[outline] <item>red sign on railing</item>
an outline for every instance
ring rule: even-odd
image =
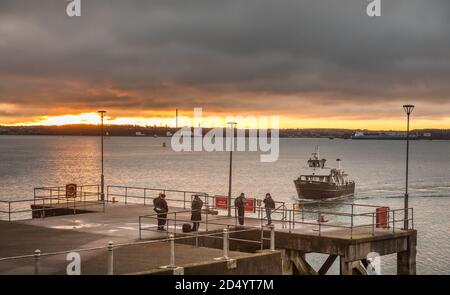
[[[215,196],[215,207],[218,209],[224,209],[224,210],[228,209],[228,197],[226,196]],[[256,199],[254,198],[246,198],[245,209],[246,212],[250,212],[255,213],[256,211]]]
[[[252,199],[246,199],[245,210],[246,212],[250,212],[255,213],[256,211],[256,199],[254,198],[250,198]]]
[[[228,197],[226,196],[215,196],[215,207],[218,209],[228,209]]]
[[[67,184],[66,187],[66,198],[76,198],[77,194],[77,185],[75,184]]]

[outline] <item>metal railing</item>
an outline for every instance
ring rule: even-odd
[[[214,197],[204,192],[177,190],[162,188],[133,187],[125,186],[119,186],[111,185],[106,187],[106,202],[123,202],[126,204],[131,203],[136,204],[151,205],[154,198],[158,197],[159,193],[164,193],[166,196],[165,200],[177,205],[181,203],[184,209],[189,208],[186,204],[191,204],[194,195],[198,195],[203,200],[205,205],[214,204]]]
[[[0,200],[0,220],[8,221],[23,220],[35,218],[44,218],[52,215],[52,211],[64,209],[72,212],[76,214],[82,210],[87,210],[91,211],[96,207],[100,206],[100,210],[104,212],[105,208],[104,202],[100,200],[100,189],[99,185],[84,185],[77,188],[76,196],[72,198],[66,198],[66,188],[62,186],[58,187],[40,187],[34,189],[34,196],[32,199],[22,198],[15,200]]]
[[[341,230],[338,234],[343,237],[352,239],[357,235],[376,235],[378,229],[394,232],[404,230],[403,226],[405,209],[395,209],[385,208],[385,220],[379,220],[376,215],[380,214],[376,210],[380,206],[361,204],[323,201],[319,202],[313,202],[309,201],[304,203],[298,208],[288,209],[283,203],[272,211],[272,222],[279,224],[284,228],[288,228],[288,232],[293,232],[299,226],[309,226],[311,230],[317,232],[320,237],[329,229]],[[205,226],[206,230],[215,225],[220,225],[229,227],[234,226],[238,226],[238,216],[236,207],[232,207],[234,210],[234,224],[229,224],[229,218],[225,216],[220,216],[211,220],[208,216],[209,209],[208,206],[204,212],[204,219],[199,223]],[[177,227],[184,222],[193,222],[189,219],[184,218],[179,218],[180,215],[193,212],[190,210],[167,213],[167,218],[159,218],[166,221],[166,223],[174,229],[172,233],[176,233]],[[267,218],[264,207],[255,207],[256,213],[245,218],[256,218],[259,222],[259,227],[251,226],[245,227],[264,229]],[[139,237],[142,238],[142,231],[157,231],[157,226],[146,227],[142,226],[143,220],[148,219],[158,220],[158,213],[138,217],[139,219]],[[408,218],[410,226],[407,230],[414,229],[414,213],[413,208],[408,208]],[[344,212],[336,212],[328,207],[332,204],[338,204]],[[315,206],[310,209],[305,206],[307,204]],[[221,219],[228,220],[228,223],[219,222]]]
[[[174,207],[178,206],[184,209],[190,209],[194,196],[197,195],[202,199],[207,210],[216,210],[225,209],[216,207],[216,196],[203,192],[190,191],[161,188],[137,187],[111,185],[106,187],[106,202],[122,202],[126,204],[142,204],[145,206],[153,206],[153,199],[157,197],[160,193],[164,193],[167,197],[165,199],[169,205]],[[276,208],[272,212],[273,216],[279,214],[281,219],[285,221],[287,220],[286,208],[286,203],[281,201],[275,201]],[[246,213],[252,216],[256,216],[251,214],[257,214],[257,219],[258,218],[263,218],[265,209],[261,209],[262,199],[255,199],[254,213]],[[236,198],[232,198],[232,204],[235,199]],[[236,208],[231,205],[232,210]],[[220,211],[216,213],[219,214]]]
[[[171,234],[175,235],[179,233],[187,236],[191,236],[196,239],[195,243],[198,244],[199,231],[187,232],[178,232],[179,227],[187,223],[197,223],[199,227],[203,225],[206,232],[219,228],[224,228],[231,232],[231,228],[236,228],[236,224],[232,224],[225,222],[221,222],[221,220],[226,221],[230,219],[226,216],[220,216],[211,220],[208,213],[209,207],[202,210],[185,210],[181,211],[164,213],[165,214],[157,213],[139,216],[139,240],[142,240],[143,236],[143,232],[155,232],[160,234],[164,233],[168,238]],[[229,240],[260,244],[263,250],[263,239],[257,240],[258,241],[247,239],[229,238]],[[268,229],[264,226],[245,226],[246,231],[252,231],[256,230],[261,231],[263,237],[263,232]],[[190,218],[182,217],[193,213],[198,213],[203,214],[204,218],[194,221]],[[164,221],[164,228],[168,229],[160,232],[158,223],[151,222],[159,220]],[[209,238],[216,238],[213,233]]]
[[[387,214],[385,220],[378,221],[377,215],[381,213],[379,213],[375,210],[381,206],[374,205],[351,203],[332,201],[304,201],[303,199],[298,207],[294,204],[292,209],[289,210],[289,232],[294,231],[296,224],[315,226],[319,236],[323,235],[323,230],[327,228],[344,229],[348,230],[349,238],[353,239],[355,234],[358,234],[358,229],[367,228],[370,230],[359,232],[361,234],[370,234],[375,237],[377,227],[386,230],[390,230],[394,233],[399,230],[405,230],[414,229],[414,213],[413,208],[401,209],[391,209],[387,207],[383,214]],[[409,212],[407,220],[411,221],[408,229],[403,229],[403,223],[406,219],[404,218],[406,209]],[[339,206],[344,212],[331,211],[329,206]],[[326,220],[325,217],[334,217],[336,220]],[[305,209],[308,205],[312,206],[312,209]],[[401,222],[402,226],[400,228],[397,224]]]
[[[175,242],[183,240],[201,237],[212,237],[223,240],[223,256],[215,258],[219,260],[230,260],[229,243],[230,240],[240,240],[236,239],[230,238],[230,234],[240,233],[248,231],[250,229],[241,229],[229,230],[228,228],[224,228],[221,232],[197,234],[195,237],[188,235],[177,237],[173,234],[170,234],[165,238],[134,242],[127,243],[115,244],[110,240],[107,245],[103,246],[79,249],[55,252],[43,253],[38,249],[32,254],[18,256],[4,257],[0,258],[0,264],[6,262],[11,262],[20,260],[33,259],[34,261],[33,265],[34,265],[33,271],[34,275],[41,275],[41,269],[42,259],[46,257],[52,257],[72,253],[80,253],[97,251],[102,250],[107,251],[107,256],[106,260],[107,268],[106,274],[111,275],[115,274],[114,269],[114,249],[132,246],[144,245],[168,242],[169,246],[170,260],[168,265],[160,266],[160,268],[174,269],[178,268],[175,260],[176,256],[175,247]],[[270,250],[274,252],[275,238],[273,228],[271,234]],[[259,243],[258,241],[253,241]]]

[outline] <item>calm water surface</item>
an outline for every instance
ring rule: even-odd
[[[233,194],[245,192],[247,196],[261,197],[268,191],[277,199],[292,203],[295,198],[293,179],[297,177],[316,145],[320,145],[321,156],[328,159],[328,166],[335,166],[335,158],[344,159],[343,167],[357,183],[356,202],[401,208],[403,203],[405,164],[405,143],[398,141],[364,141],[313,139],[280,139],[280,159],[274,163],[260,163],[258,153],[239,152],[234,154],[233,175]],[[213,194],[226,194],[228,185],[228,153],[183,152],[175,153],[170,148],[170,140],[165,138],[127,138],[112,137],[105,140],[105,171],[107,184],[169,188],[173,189],[203,191]],[[0,199],[16,199],[33,197],[33,187],[61,185],[72,182],[83,184],[99,183],[100,166],[99,139],[92,137],[0,136]],[[415,226],[418,230],[418,272],[422,274],[450,274],[450,141],[418,141],[411,143],[410,185],[410,206],[414,207]],[[395,257],[383,257],[383,273],[395,272]],[[325,257],[311,255],[310,259],[314,265],[321,262]],[[167,142],[167,148],[162,147],[163,141]],[[337,272],[337,264],[332,271]]]

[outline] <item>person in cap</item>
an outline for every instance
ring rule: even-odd
[[[246,201],[244,193],[241,193],[235,200],[235,206],[237,210],[238,216],[238,220],[240,225],[244,225],[244,221],[245,207]]]
[[[163,231],[165,230],[165,226],[167,219],[167,214],[169,210],[168,207],[167,203],[165,199],[166,195],[164,193],[160,193],[158,197],[153,200],[154,207],[154,211],[159,215],[157,215],[158,225],[158,230]]]
[[[271,215],[273,210],[275,209],[275,203],[273,199],[272,198],[270,193],[267,193],[264,200],[263,200],[266,212],[268,223],[267,225],[271,225],[272,223]]]

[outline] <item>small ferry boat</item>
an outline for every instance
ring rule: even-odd
[[[327,199],[353,195],[355,190],[355,182],[348,179],[348,175],[341,168],[341,160],[337,158],[338,168],[329,168],[325,166],[327,159],[320,159],[318,146],[312,155],[311,158],[307,161],[309,173],[300,175],[298,179],[294,180],[294,182],[299,198],[310,199]]]

